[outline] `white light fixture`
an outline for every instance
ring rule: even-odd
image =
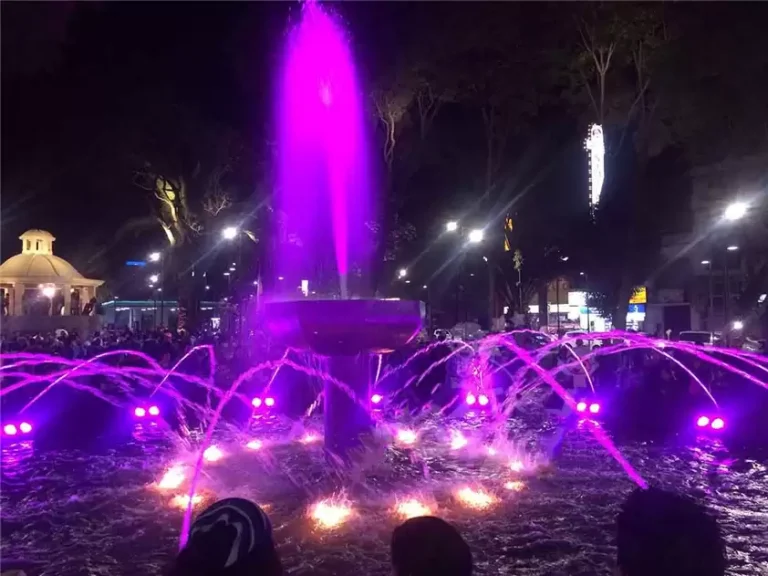
[[[488,262],[488,258],[485,256],[482,257],[483,259],[486,263]]]
[[[224,272],[223,275],[226,276],[230,276],[230,272]]]
[[[56,293],[57,290],[55,286],[51,285],[46,285],[41,288],[41,293],[46,297],[50,299],[54,297]]]
[[[745,216],[747,212],[749,207],[747,203],[743,202],[733,202],[727,206],[724,212],[723,216],[725,220],[730,221],[735,221],[739,220]]]
[[[480,229],[474,229],[469,232],[468,239],[470,243],[479,243],[483,241],[484,237],[484,231]]]
[[[230,267],[229,270],[231,272],[233,272],[237,269],[234,267]]]
[[[708,260],[702,260],[701,263],[703,265],[709,265],[710,263],[710,261]]]
[[[740,320],[735,320],[732,325],[734,330],[739,331],[743,329],[744,325],[742,321]]]
[[[210,286],[206,285],[205,288],[205,290],[209,290],[210,288]]]
[[[239,231],[237,227],[230,226],[222,229],[222,237],[226,240],[233,240],[237,236]]]
[[[427,285],[423,285],[422,288],[426,290],[428,287]]]
[[[766,299],[768,296],[768,294],[764,293],[758,297],[758,304],[761,304],[766,301]]]
[[[729,251],[736,251],[738,250],[738,246],[734,245],[731,245],[727,247],[728,252]]]
[[[149,277],[150,284],[151,283],[157,283],[159,279],[159,275],[155,274],[154,274]]]
[[[561,256],[560,259],[561,261],[566,262],[569,260],[569,256]]]
[[[406,285],[407,284],[409,284],[412,282],[409,280],[405,280]]]
[[[590,208],[595,209],[599,203],[601,193],[605,177],[605,167],[604,163],[605,151],[605,145],[603,131],[602,127],[597,124],[591,124],[588,137],[585,142],[585,147],[589,152],[590,188]]]
[[[278,279],[279,281],[283,281],[284,279],[284,277],[283,276],[279,276]]]
[[[446,231],[449,232],[453,232],[457,231],[458,227],[458,223],[455,221],[448,221],[446,224]]]
[[[398,277],[401,278],[405,278],[407,275],[407,269],[403,268],[401,268],[398,272]]]
[[[309,292],[309,281],[307,280],[301,280],[301,291],[305,297],[308,296]]]
[[[149,254],[148,259],[152,262],[158,262],[161,258],[161,254],[158,252],[153,252]]]

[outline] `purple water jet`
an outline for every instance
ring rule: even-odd
[[[289,35],[277,100],[278,134],[278,172],[277,205],[280,211],[280,222],[277,230],[275,268],[276,276],[285,279],[281,283],[292,294],[303,279],[309,279],[312,289],[336,291],[336,279],[327,275],[330,270],[338,271],[338,289],[343,299],[349,295],[348,279],[353,265],[359,277],[365,275],[372,240],[366,224],[372,219],[373,190],[368,167],[368,148],[364,127],[364,108],[347,37],[340,25],[313,1],[303,5],[301,20]]]

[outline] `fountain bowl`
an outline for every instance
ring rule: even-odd
[[[284,345],[298,349],[308,349],[320,355],[333,356],[350,356],[362,353],[388,353],[414,340],[422,328],[425,309],[423,302],[415,301],[376,299],[354,299],[350,300],[309,300],[277,301],[265,304],[264,313],[267,331]]]

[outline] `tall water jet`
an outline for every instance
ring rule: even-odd
[[[335,381],[326,381],[323,401],[326,450],[344,458],[372,428],[370,400],[371,354],[387,353],[411,340],[420,331],[424,309],[420,302],[350,299],[351,268],[355,268],[354,278],[365,278],[373,251],[367,224],[374,216],[375,194],[369,168],[363,104],[350,49],[342,27],[314,1],[303,5],[301,20],[289,35],[277,102],[279,162],[277,196],[280,223],[276,230],[274,268],[278,281],[294,299],[276,298],[264,307],[267,329],[287,346],[305,348],[328,357],[329,370]],[[322,292],[340,292],[341,300],[309,300],[295,288],[307,279]],[[328,285],[327,269],[335,271],[334,283],[338,277],[338,290]]]

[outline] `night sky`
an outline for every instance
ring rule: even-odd
[[[140,258],[162,241],[159,228],[149,231],[129,224],[152,213],[148,195],[131,184],[140,139],[148,133],[161,134],[164,107],[184,106],[208,121],[235,128],[248,147],[252,167],[264,163],[271,138],[270,114],[274,78],[286,29],[299,10],[294,3],[162,3],[158,2],[88,3],[12,3],[2,4],[2,259],[19,251],[18,235],[29,228],[44,228],[56,235],[55,253],[70,260],[82,273],[107,275],[114,266],[126,260]],[[475,10],[469,4],[348,2],[334,6],[352,34],[362,84],[368,89],[397,61],[404,45],[415,41],[425,30],[439,28],[448,18],[469,19]],[[544,181],[573,190],[574,203],[586,193],[586,170],[580,140],[584,124],[542,93],[535,125],[543,129],[527,133],[515,150],[520,188]],[[424,232],[453,207],[466,203],[473,195],[458,174],[466,153],[453,157],[436,146],[435,158],[427,157],[421,163],[431,168],[414,175],[415,188],[424,192],[405,199],[403,211]],[[563,4],[530,3],[514,7],[494,6],[503,21],[505,10],[510,10],[510,28],[532,37],[552,35],[555,44],[563,42],[549,23]],[[473,137],[481,130],[481,124],[458,113],[435,128],[438,139]],[[733,22],[754,22],[758,16],[730,11]],[[718,7],[707,16],[711,22],[724,22]],[[718,28],[719,42],[727,42],[728,26]],[[699,29],[708,30],[708,24],[699,22]],[[425,198],[434,207],[425,211]]]

